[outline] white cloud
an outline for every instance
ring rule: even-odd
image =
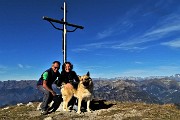
[[[85,45],[86,47],[95,48],[108,48],[110,44],[111,45],[115,43],[116,42],[110,41],[111,42],[106,41],[104,42],[100,42],[92,43]]]
[[[143,33],[136,35],[130,35],[128,39],[124,40],[125,42],[120,41],[120,40],[108,42],[99,42],[93,43],[86,45],[84,45],[84,47],[88,47],[90,49],[95,49],[108,48],[112,49],[129,50],[139,50],[143,50],[153,46],[154,45],[146,44],[149,42],[156,41],[160,41],[161,39],[171,35],[176,32],[180,31],[180,19],[179,15],[175,14],[170,14],[172,15],[168,15],[167,18],[162,21],[156,25],[152,26],[149,30],[147,30]],[[101,33],[98,33],[99,37],[100,38],[104,38],[111,35],[114,35],[116,31],[115,30],[113,31],[112,29],[106,30]],[[175,47],[179,47],[179,41],[165,43]],[[116,29],[115,27],[114,29]]]
[[[145,33],[143,37],[150,37],[151,35],[151,38],[156,39],[162,38],[167,36],[168,35],[173,35],[171,34],[179,31],[180,31],[180,18],[179,14],[171,14],[167,16],[167,18],[162,21],[158,23],[158,25],[151,27],[153,28],[148,31],[150,32]]]
[[[112,37],[116,36],[120,34],[122,34],[126,32],[134,26],[134,24],[131,19],[131,17],[137,13],[139,9],[138,8],[134,9],[130,9],[132,10],[125,12],[127,13],[124,13],[123,17],[119,17],[118,19],[113,22],[105,24],[108,26],[105,26],[105,29],[97,33],[96,38],[96,39],[100,40],[98,39],[104,39],[108,37]]]
[[[104,31],[98,33],[97,35],[97,39],[102,39],[110,36],[113,35],[114,30],[113,32],[113,30],[109,28],[108,30],[104,30]]]
[[[147,49],[149,47],[145,46],[147,47],[139,47],[134,45],[130,45],[120,44],[119,45],[115,45],[110,48],[115,49],[129,50],[133,51],[136,50],[136,51],[139,50]]]
[[[179,22],[177,26],[177,24],[166,26],[168,25],[158,28],[160,29],[156,29],[146,34],[145,35],[145,36],[156,35],[160,35],[164,34],[162,35],[169,34],[171,32],[179,31],[180,29],[180,24]]]
[[[126,42],[122,42],[111,47],[114,49],[131,50],[141,50],[149,48],[148,44],[146,44],[146,43],[154,41],[158,41],[162,39],[163,38],[167,38],[165,37],[173,35],[173,33],[180,31],[180,18],[179,14],[169,14],[166,19],[164,19],[160,22],[157,24],[153,26],[148,30],[145,32],[141,34],[130,37]],[[174,46],[179,47],[179,43],[177,41],[173,43],[171,41],[171,45]]]
[[[27,69],[32,68],[32,66],[28,65],[18,64],[18,67],[22,69]]]
[[[90,51],[94,49],[97,49],[108,48],[116,42],[111,41],[111,42],[104,41],[106,42],[96,42],[88,44],[83,45],[79,48],[76,48],[71,51],[78,52],[83,52]]]
[[[81,46],[82,51],[88,48],[88,50],[101,49],[105,49],[103,48],[110,49],[128,50],[133,51],[138,51],[150,48],[151,47],[156,45],[154,44],[150,44],[150,42],[159,41],[159,42],[165,38],[171,36],[177,35],[177,34],[180,30],[180,16],[177,10],[176,12],[175,12],[159,18],[151,27],[144,29],[144,27],[143,26],[144,31],[139,32],[139,33],[135,31],[135,32],[131,34],[130,33],[128,37],[124,37],[123,40],[121,35],[125,34],[125,36],[128,34],[129,30],[133,30],[131,28],[135,29],[136,28],[139,23],[137,21],[141,21],[143,23],[147,21],[143,21],[141,20],[145,20],[140,18],[143,16],[144,15],[140,16],[139,14],[140,10],[142,13],[142,9],[137,8],[136,10],[131,10],[129,11],[125,14],[124,15],[122,19],[117,20],[117,22],[113,23],[103,30],[98,33],[95,40],[99,39],[104,40],[108,37],[109,41],[104,42],[95,42]],[[168,44],[175,47],[179,47],[179,43],[177,42],[169,42]],[[117,40],[113,40],[116,35]],[[139,17],[139,18],[135,17],[135,16],[139,15]],[[121,37],[118,39],[119,35]],[[110,41],[115,41],[113,42],[108,42]],[[137,23],[138,24],[136,26],[136,21]],[[148,11],[146,12],[150,12],[152,11]],[[162,2],[158,3],[161,4],[161,3]],[[158,45],[160,44],[155,44]]]
[[[143,64],[143,62],[137,61],[135,61],[135,64]]]
[[[71,50],[74,52],[85,52],[90,50],[86,48],[85,48],[76,48]]]
[[[176,48],[180,48],[180,37],[179,39],[167,42],[161,43],[161,45],[169,46],[172,47]]]
[[[24,68],[24,67],[22,64],[18,64],[19,69],[20,68]]]
[[[30,69],[28,68],[32,68],[32,66],[26,65],[25,64],[25,68]]]
[[[114,55],[112,54],[100,53],[95,53],[94,55],[98,56],[109,57],[114,57]]]

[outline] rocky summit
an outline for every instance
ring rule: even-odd
[[[132,102],[121,102],[101,101],[97,101],[91,104],[92,113],[91,111],[90,113],[85,111],[80,114],[78,114],[74,111],[69,112],[61,111],[53,111],[46,115],[42,115],[41,116],[40,111],[36,110],[37,107],[39,103],[35,102],[36,103],[32,103],[17,105],[0,108],[0,120],[103,120],[101,119],[108,120],[179,120],[180,118],[180,106],[177,104],[163,104],[165,105],[153,104],[140,103]]]

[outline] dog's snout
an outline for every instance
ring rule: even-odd
[[[89,86],[89,81],[86,81],[84,82],[83,83],[84,86]]]

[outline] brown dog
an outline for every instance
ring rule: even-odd
[[[92,79],[90,77],[89,71],[87,74],[83,76],[79,76],[79,79],[80,81],[76,90],[72,85],[68,83],[68,84],[63,85],[61,90],[63,101],[63,110],[65,111],[69,111],[68,107],[68,103],[74,95],[78,100],[78,109],[77,113],[80,114],[81,112],[81,104],[82,100],[88,101],[87,102],[87,112],[91,112],[90,107],[89,109],[91,98],[92,100],[93,84]]]

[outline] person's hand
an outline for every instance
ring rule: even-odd
[[[52,91],[51,92],[53,96],[56,96],[56,92]]]

